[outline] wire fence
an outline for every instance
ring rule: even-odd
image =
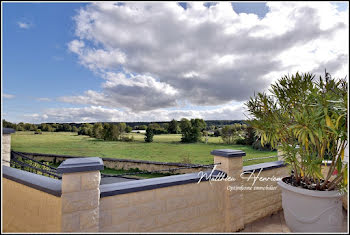
[[[10,165],[10,166],[16,168],[26,171],[34,173],[40,175],[47,176],[52,178],[61,179],[62,175],[57,172],[57,168],[51,166],[42,162],[35,160],[15,151],[11,151],[11,157],[10,161],[2,160],[11,164]]]
[[[6,162],[10,163],[10,166],[16,168],[26,171],[58,179],[62,179],[62,175],[57,172],[57,168],[44,163],[33,159],[19,152],[11,151],[11,161],[2,160]],[[154,174],[174,174],[176,171],[185,169],[212,168],[216,165],[222,164],[218,163],[216,164],[206,164],[208,165],[200,164],[192,165],[174,168],[165,169],[152,171],[139,171],[127,172],[119,174],[106,174],[101,172],[101,177],[122,177],[130,175]]]
[[[163,172],[169,173],[173,173],[177,171],[177,170],[199,168],[212,168],[216,165],[220,165],[222,163],[218,163],[214,164],[202,165],[201,164],[193,166],[187,166],[175,168],[166,169],[153,171],[141,171],[131,172],[119,174],[109,174],[101,173],[101,177],[120,177],[128,175],[133,175],[146,174],[150,174],[165,173]]]
[[[243,162],[251,161],[256,160],[267,159],[272,158],[276,158],[279,156],[269,156],[267,157],[253,158],[248,159],[244,159]]]
[[[11,151],[11,161],[2,160],[11,164],[9,166],[30,172],[58,179],[62,179],[62,175],[57,172],[57,168],[44,163],[33,159],[19,152]],[[136,175],[151,174],[175,174],[177,171],[187,169],[205,168],[212,169],[214,166],[222,164],[220,162],[215,164],[199,164],[180,167],[151,171],[139,171],[127,172],[119,174],[111,174],[101,173],[101,177],[120,177]],[[269,157],[252,158],[248,159],[244,159],[243,162],[272,158],[276,158],[278,156],[267,156]]]

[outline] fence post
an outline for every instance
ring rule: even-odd
[[[57,172],[62,174],[62,232],[99,232],[99,208],[100,192],[99,188],[101,177],[100,170],[104,169],[102,159],[95,157],[87,157],[85,158],[67,159],[57,168]]]
[[[231,177],[232,180],[235,179],[235,181],[223,181],[222,184],[224,188],[223,193],[224,212],[223,213],[225,217],[225,232],[235,232],[239,230],[244,228],[244,219],[243,200],[243,191],[239,190],[234,190],[235,186],[242,186],[242,180],[240,176],[242,172],[243,164],[243,159],[242,157],[246,155],[243,151],[239,150],[225,149],[217,149],[219,150],[214,150],[210,153],[214,156],[214,164],[220,163],[215,169],[223,171],[227,174],[227,177]]]

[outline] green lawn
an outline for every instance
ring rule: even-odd
[[[133,159],[166,162],[181,162],[185,159],[189,159],[191,163],[209,164],[213,163],[213,156],[209,153],[215,149],[236,149],[245,151],[247,155],[244,159],[271,156],[277,156],[277,151],[258,151],[253,149],[249,146],[239,145],[229,145],[223,144],[220,137],[210,137],[207,144],[203,143],[187,144],[180,143],[181,135],[155,135],[153,143],[145,143],[143,134],[132,133],[136,141],[132,142],[104,141],[86,136],[79,136],[75,133],[67,132],[44,132],[40,135],[35,135],[34,132],[26,132],[18,131],[12,135],[12,142],[11,144],[12,150],[26,152],[58,154],[81,156],[93,156],[114,158]],[[277,158],[264,159],[245,162],[244,165],[247,165],[271,161],[277,161]]]

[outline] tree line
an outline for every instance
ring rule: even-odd
[[[134,141],[133,135],[125,135],[129,133],[133,130],[146,130],[144,141],[147,142],[153,142],[153,136],[161,134],[181,134],[181,142],[186,143],[192,143],[201,142],[204,136],[207,143],[209,136],[221,137],[222,141],[227,144],[252,145],[254,148],[262,150],[269,149],[269,146],[261,147],[260,140],[256,135],[253,128],[243,122],[236,122],[233,124],[220,126],[212,125],[208,126],[207,122],[200,118],[190,119],[182,118],[179,122],[174,119],[169,122],[157,123],[150,123],[147,125],[135,125],[133,128],[125,123],[104,123],[98,122],[93,124],[89,123],[83,123],[79,124],[73,123],[48,123],[34,124],[21,122],[16,124],[3,120],[3,127],[7,127],[12,128],[18,131],[35,131],[38,135],[42,132],[75,132],[79,135],[86,135],[91,137],[108,141]]]

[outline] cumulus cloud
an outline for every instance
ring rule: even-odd
[[[236,13],[229,2],[222,2],[209,6],[199,2],[187,3],[187,10],[175,2],[155,3],[130,2],[123,4],[117,4],[113,2],[91,3],[75,16],[77,38],[68,44],[69,50],[78,55],[80,63],[98,74],[104,79],[101,91],[88,90],[83,94],[75,96],[61,97],[61,101],[117,108],[124,108],[139,111],[178,106],[179,102],[188,102],[194,105],[220,105],[233,101],[244,101],[255,92],[266,89],[272,81],[287,73],[304,72],[323,72],[325,68],[334,75],[346,76],[348,59],[348,11],[339,12],[333,4],[326,2],[309,3],[291,2],[268,2],[269,11],[263,19],[254,14]]]
[[[116,74],[111,72],[105,76],[106,81],[102,84],[103,92],[98,92],[91,90],[86,91],[84,95],[59,97],[59,100],[65,102],[83,104],[101,105],[109,107],[123,107],[129,109],[142,111],[152,109],[155,107],[162,108],[176,106],[175,100],[178,93],[175,89],[166,83],[160,82],[149,76],[141,75],[131,76],[127,78],[124,74],[120,73]]]
[[[224,106],[212,109],[194,110],[196,109],[183,110],[179,109],[173,110],[155,109],[157,110],[136,112],[130,111],[124,111],[116,109],[105,108],[100,106],[94,106],[79,108],[54,108],[45,110],[43,115],[38,113],[25,115],[33,122],[99,122],[123,122],[152,121],[169,121],[173,119],[179,120],[182,118],[202,118],[206,120],[238,120],[245,119],[244,112],[244,107],[241,105],[224,105]]]
[[[18,27],[22,29],[29,29],[32,25],[32,24],[24,22],[18,21],[20,22],[17,22]]]
[[[8,94],[3,93],[3,98],[10,99],[14,98],[15,96],[16,95]]]
[[[41,97],[43,98],[38,98],[35,100],[39,101],[50,102],[51,100],[52,99],[45,97]]]

